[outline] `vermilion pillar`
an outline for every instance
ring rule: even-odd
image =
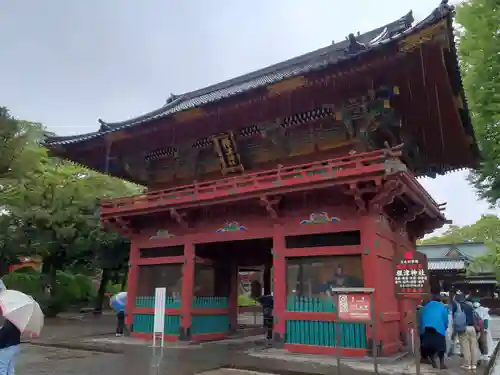
[[[373,302],[375,303],[373,309],[376,328],[374,334],[372,329],[367,329],[367,335],[368,341],[375,340],[379,350],[379,354],[385,355],[389,355],[399,351],[401,345],[400,336],[400,320],[401,316],[398,302],[396,298],[394,284],[393,262],[394,250],[391,242],[391,238],[388,238],[378,230],[380,218],[380,213],[366,213],[361,218],[361,238],[362,260],[365,287],[375,289]]]
[[[195,248],[193,243],[189,240],[184,243],[184,262],[182,276],[181,314],[180,327],[180,340],[191,340],[192,310],[195,269]]]
[[[132,325],[133,323],[133,314],[135,307],[135,301],[137,296],[138,276],[139,268],[138,261],[140,257],[139,249],[134,240],[131,241],[129,260],[129,269],[127,281],[127,293],[126,316],[126,324],[130,332],[134,331]]]
[[[286,308],[286,268],[285,251],[286,253],[284,232],[282,226],[276,225],[274,229],[273,242],[273,254],[274,276],[274,321],[273,334],[275,342],[283,343],[285,340],[285,323],[284,315]]]

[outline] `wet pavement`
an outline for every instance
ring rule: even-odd
[[[202,374],[219,375],[236,374],[241,375],[252,374],[248,371],[258,371],[262,374],[270,373],[291,375],[308,374],[329,375],[338,373],[335,358],[323,356],[313,356],[295,355],[267,347],[264,340],[253,338],[241,338],[200,345],[190,345],[186,343],[167,343],[163,351],[158,348],[153,350],[148,343],[130,338],[116,338],[108,333],[114,329],[114,317],[105,317],[99,318],[89,317],[82,320],[72,319],[64,319],[48,322],[42,337],[22,346],[22,351],[17,368],[18,374],[29,375],[136,375],[161,375],[165,374],[186,375]],[[373,373],[373,364],[369,361],[342,360],[340,375],[365,375]],[[379,372],[387,374],[414,374],[415,370],[411,358],[381,364]],[[453,370],[439,372],[423,365],[422,374],[461,374],[458,365],[459,359],[455,358],[450,364]],[[234,368],[246,370],[247,372],[236,371],[229,372],[220,368]]]

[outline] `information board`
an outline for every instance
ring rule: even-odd
[[[396,255],[394,259],[394,280],[396,293],[399,297],[410,298],[419,298],[428,293],[429,289],[428,270],[428,264],[426,255],[417,251],[406,251]]]
[[[339,319],[342,321],[371,321],[372,317],[371,310],[372,312],[371,299],[371,294],[339,294],[338,297],[339,304],[338,313]]]

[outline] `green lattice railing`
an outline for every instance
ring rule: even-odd
[[[192,322],[191,333],[194,335],[203,334],[220,333],[224,333],[229,332],[229,319],[228,315],[196,315],[192,317]]]
[[[286,306],[287,311],[300,312],[327,312],[332,313],[336,312],[336,308],[335,303],[331,297],[312,297],[292,296],[288,296]]]
[[[194,297],[192,307],[195,308],[228,308],[229,302],[227,297]],[[142,296],[136,298],[136,308],[155,308],[155,296]],[[181,297],[166,297],[165,308],[181,308]]]
[[[336,333],[337,328],[340,330],[339,347],[367,349],[366,334],[366,325],[361,323],[349,323],[328,321],[308,320],[287,320],[286,325],[285,342],[292,344],[297,344],[335,347]],[[286,310],[292,312],[309,312],[336,313],[336,308],[335,301],[330,297],[315,297],[287,296]]]
[[[154,315],[150,314],[134,314],[133,327],[133,332],[144,333],[152,333],[154,328]],[[166,315],[165,318],[164,330],[164,334],[171,335],[179,335],[180,327],[180,315]]]
[[[229,306],[229,302],[227,297],[194,297],[192,307],[195,308],[228,308]]]
[[[192,318],[192,324],[191,333],[194,335],[216,333],[224,333],[229,332],[229,318],[226,313],[221,315],[194,315]],[[194,297],[192,305],[193,309],[228,308],[229,302],[228,297]],[[152,333],[154,325],[154,314],[134,314],[133,325],[134,332],[143,333]],[[170,335],[179,335],[180,327],[180,315],[165,315],[165,328],[164,333]],[[142,296],[136,298],[136,308],[154,308],[155,304],[155,296]],[[167,297],[165,304],[165,308],[181,308],[181,297]]]
[[[141,297],[136,297],[136,307],[139,308],[154,308],[155,306],[155,297],[153,296],[139,296]],[[179,297],[167,297],[165,301],[165,308],[180,308],[181,306],[181,298]]]
[[[319,346],[336,347],[336,329],[340,329],[339,336],[339,347],[361,349],[367,349],[366,330],[366,325],[358,323],[341,323],[326,321],[287,320],[286,327],[285,342],[291,344],[298,344]]]

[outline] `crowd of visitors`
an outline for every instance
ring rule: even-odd
[[[491,349],[492,343],[491,334],[488,329],[489,317],[488,309],[480,305],[481,304],[458,291],[455,293],[451,293],[446,297],[439,295],[423,301],[419,309],[419,320],[422,362],[429,363],[435,368],[446,369],[446,356],[450,357],[455,354],[455,344],[458,337],[461,355],[463,359],[462,369],[475,370],[479,364],[479,356],[488,355]]]

